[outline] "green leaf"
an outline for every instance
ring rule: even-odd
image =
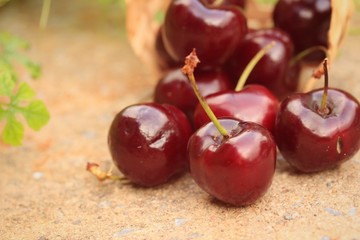
[[[160,10],[156,12],[154,16],[155,21],[161,24],[161,22],[162,24],[165,18],[165,12],[162,10]]]
[[[0,95],[11,96],[12,96],[14,88],[15,88],[15,84],[11,75],[12,74],[7,71],[1,71],[4,69],[0,69]]]
[[[28,49],[30,46],[28,42],[11,34],[7,32],[1,32],[0,35],[0,45],[2,45],[5,51],[15,51],[19,49]]]
[[[8,118],[8,120],[3,130],[2,135],[2,139],[4,143],[12,145],[17,146],[21,145],[23,137],[24,137],[24,128],[22,124],[14,118]]]
[[[0,122],[5,116],[5,111],[0,105]]]
[[[4,143],[10,144],[15,146],[20,145],[24,136],[24,127],[22,123],[17,120],[17,114],[19,113],[23,115],[31,129],[39,130],[50,120],[50,115],[44,103],[39,100],[33,100],[36,94],[34,90],[26,83],[19,83],[17,79],[18,74],[13,64],[17,62],[24,66],[30,73],[33,78],[38,78],[41,73],[41,69],[40,65],[34,62],[25,55],[21,53],[21,51],[30,47],[29,43],[9,33],[0,31],[0,121],[6,122],[1,134],[1,138]]]
[[[43,126],[47,124],[50,118],[50,115],[44,103],[40,100],[35,100],[31,102],[30,103],[22,112],[28,124],[32,129],[36,130],[40,130]]]
[[[30,74],[33,79],[36,79],[40,77],[41,73],[41,66],[38,64],[31,61],[27,61],[25,65],[25,66],[30,73]]]
[[[17,78],[16,73],[13,66],[11,64],[8,60],[0,55],[0,75],[5,74],[11,75],[10,76],[13,82],[17,82]]]
[[[20,63],[25,66],[25,67],[29,72],[32,78],[35,79],[40,77],[41,73],[41,66],[31,60],[26,56],[25,55],[18,52],[14,52],[10,54],[8,54],[7,58],[10,59],[14,60]]]
[[[15,97],[16,102],[17,101],[30,100],[34,98],[35,96],[35,92],[26,82],[22,82],[20,85]]]
[[[40,65],[32,61],[25,55],[21,53],[21,50],[31,48],[28,42],[9,33],[5,32],[0,32],[0,58],[2,58],[2,61],[7,62],[10,64],[9,68],[12,68],[11,63],[12,61],[16,61],[24,65],[26,69],[30,72],[32,78],[37,79],[41,74],[41,70]]]

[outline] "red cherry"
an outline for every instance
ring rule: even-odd
[[[173,60],[169,54],[166,50],[164,46],[163,40],[161,35],[163,35],[161,33],[163,26],[161,26],[158,31],[156,35],[155,44],[155,46],[156,60],[161,70],[166,70],[177,67],[180,67],[182,63],[179,63]]]
[[[198,56],[202,59],[202,67],[217,66],[222,65],[230,56],[243,39],[247,31],[247,24],[246,19],[242,12],[236,7],[226,6],[212,7],[208,7],[198,0],[173,0],[167,10],[164,22],[163,39],[165,47],[172,58],[176,61],[182,61],[194,47],[197,49]]]
[[[287,32],[291,37],[295,46],[295,55],[305,50],[315,46],[319,46],[328,47],[328,31],[330,27],[331,11],[331,0],[279,0],[275,6],[273,13],[274,25],[279,28]],[[306,58],[305,59],[313,61],[321,61],[325,56],[323,51],[320,50],[313,53]]]
[[[276,121],[276,129],[275,134],[278,147],[284,158],[293,166],[297,169],[303,172],[315,172],[320,171],[334,167],[350,159],[360,149],[360,105],[357,99],[348,93],[338,89],[328,89],[326,82],[323,89],[316,90],[303,94],[295,94],[288,97],[282,102]],[[327,80],[327,69],[325,77]]]
[[[198,103],[198,100],[195,95],[191,85],[189,82],[187,77],[182,73],[181,69],[176,69],[169,72],[160,80],[156,86],[155,91],[154,98],[155,102],[162,103],[166,103],[171,104],[177,107],[187,114],[188,116],[192,116],[195,108]],[[203,71],[199,71],[197,74],[197,81],[200,92],[204,96],[217,92],[231,89],[232,87],[229,79],[227,75],[222,71],[208,70]]]
[[[232,117],[244,121],[248,121],[257,123],[265,127],[272,133],[274,133],[276,115],[279,107],[279,102],[275,96],[266,88],[260,85],[248,85],[240,91],[230,90],[209,95],[205,99],[214,113],[218,118],[225,117]],[[195,127],[198,128],[210,121],[202,107],[198,104],[194,113],[194,119]]]
[[[188,166],[187,153],[186,151],[188,139],[192,131],[189,123],[185,115],[180,110],[173,106],[164,104],[150,103],[130,105],[117,114],[112,123],[109,131],[108,140],[109,147],[114,163],[123,174],[131,181],[136,184],[143,186],[155,186],[166,182],[170,178],[185,171]]]
[[[230,133],[228,138],[224,138],[219,132],[212,122],[208,123],[193,134],[189,140],[188,148],[190,161],[190,169],[191,175],[197,184],[205,191],[216,198],[227,203],[238,206],[243,206],[248,205],[254,202],[266,193],[272,182],[276,164],[276,146],[271,134],[264,128],[257,124],[248,122],[248,123],[233,119],[219,119],[221,125]]]
[[[322,89],[303,94],[296,94],[288,97],[282,102],[276,124],[276,141],[280,151],[285,159],[293,166],[297,169],[303,172],[314,172],[323,170],[334,167],[351,158],[360,149],[360,107],[358,101],[352,96],[345,92],[338,89],[329,89],[328,97],[329,107],[329,113],[324,115],[318,112],[319,104],[323,93]]]
[[[293,56],[293,44],[288,34],[279,29],[273,28],[271,29],[262,29],[249,32],[231,59],[227,62],[226,67],[235,81],[237,81],[254,55],[262,49],[269,43],[274,42],[275,46],[266,53],[252,71],[247,80],[246,84],[260,84],[265,86],[269,89],[280,99],[287,95],[296,91],[298,86],[300,71],[300,67],[298,64],[290,65],[289,63]]]
[[[196,95],[212,122],[208,123],[193,134],[189,140],[188,147],[191,174],[195,181],[200,187],[211,195],[220,200],[238,206],[243,206],[251,204],[263,195],[267,191],[271,184],[275,169],[276,159],[276,145],[270,132],[260,125],[249,122],[244,122],[234,119],[222,119],[218,120],[198,89],[193,72],[195,67],[199,62],[195,50],[185,59],[185,65],[182,70],[187,75]]]
[[[209,95],[205,100],[214,113],[218,117],[232,117],[244,121],[249,121],[257,123],[265,127],[272,133],[274,132],[275,119],[279,105],[277,98],[266,88],[260,85],[247,85],[244,89],[243,87],[249,75],[265,54],[275,46],[276,42],[271,42],[257,52],[249,62],[241,75],[234,91],[230,90]],[[194,120],[196,128],[201,126],[210,120],[203,108],[198,105],[194,113]]]

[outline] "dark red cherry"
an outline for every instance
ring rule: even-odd
[[[328,47],[328,32],[330,27],[331,13],[331,0],[279,0],[275,6],[273,13],[273,20],[275,26],[287,32],[291,37],[295,46],[295,52],[296,54],[315,46],[319,46]],[[311,54],[306,58],[307,60],[318,61],[320,62],[325,56],[324,52],[319,51]]]
[[[219,119],[221,124],[229,133],[228,139],[223,137],[211,121],[193,134],[189,140],[188,146],[191,176],[200,187],[214,197],[224,202],[239,206],[243,206],[248,205],[254,202],[266,193],[271,184],[275,170],[276,160],[276,146],[271,133],[258,124],[231,119]]]
[[[279,106],[279,102],[275,96],[266,88],[260,85],[248,85],[238,92],[231,90],[208,95],[205,99],[214,113],[218,118],[225,117],[232,117],[244,121],[255,122],[265,127],[272,133],[274,133],[275,121],[276,116]],[[210,120],[203,109],[200,104],[196,108],[194,114],[194,119],[195,127],[198,128],[210,121]]]
[[[280,151],[285,159],[293,166],[297,169],[303,172],[314,172],[323,170],[334,167],[351,158],[360,149],[360,108],[359,103],[354,97],[343,91],[338,89],[329,89],[328,102],[329,113],[323,115],[318,111],[323,91],[324,90],[320,89],[304,94],[295,94],[286,98],[282,103],[276,122],[276,141]]]
[[[186,75],[182,73],[181,69],[174,69],[166,74],[157,84],[155,90],[154,98],[155,102],[162,103],[166,103],[171,104],[177,107],[187,114],[188,116],[192,116],[195,108],[198,103],[198,100]],[[197,71],[197,82],[200,92],[204,96],[221,91],[228,90],[232,88],[229,78],[223,71],[218,70],[206,70],[202,71]]]
[[[348,160],[357,153],[360,147],[360,105],[357,99],[350,94],[340,89],[332,89],[327,87],[327,71],[325,66],[325,87],[308,93],[296,94],[287,97],[282,103],[276,119],[276,127],[275,134],[278,147],[284,158],[293,166],[297,169],[303,172],[315,172],[320,171],[334,167]]]
[[[185,171],[188,167],[187,148],[187,143],[192,131],[189,123],[184,113],[175,107],[170,105],[154,103],[145,103],[132,105],[127,107],[117,114],[111,125],[108,136],[108,143],[111,155],[115,164],[122,173],[131,181],[136,184],[143,186],[154,186],[165,183],[170,178]]]
[[[243,39],[247,31],[247,24],[246,19],[242,12],[236,7],[229,6],[209,7],[205,6],[200,0],[173,0],[170,4],[167,10],[164,22],[163,39],[166,50],[175,61],[183,61],[188,54],[193,48],[197,48],[197,54],[202,61],[201,68],[217,66],[221,65],[226,62],[235,49]]]
[[[182,63],[179,63],[173,60],[168,53],[165,48],[164,45],[161,32],[163,27],[161,26],[158,31],[156,35],[155,44],[156,62],[157,60],[158,65],[161,70],[167,70],[173,68],[180,67]]]
[[[269,89],[280,99],[285,95],[295,92],[298,86],[300,70],[299,64],[290,65],[290,61],[293,56],[293,45],[289,35],[279,29],[273,28],[271,29],[266,29],[254,30],[248,33],[242,43],[233,56],[228,62],[226,66],[232,77],[233,81],[237,81],[247,65],[255,55],[258,52],[268,44],[274,42],[275,46],[266,53],[256,65],[248,77],[246,84],[260,84],[267,87]]]

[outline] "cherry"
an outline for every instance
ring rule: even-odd
[[[274,133],[276,115],[279,107],[279,102],[275,96],[266,88],[262,85],[249,85],[245,87],[240,91],[230,90],[208,95],[205,99],[217,117],[231,117],[245,121],[255,122],[265,127],[272,133]],[[195,128],[199,128],[210,120],[203,108],[198,104],[194,112],[194,120]]]
[[[194,110],[198,102],[191,85],[188,80],[186,76],[182,73],[181,69],[175,69],[165,74],[165,76],[160,80],[156,86],[155,91],[154,98],[155,102],[162,103],[166,103],[171,104],[177,107],[187,114],[189,117],[193,115]],[[199,71],[197,75],[197,81],[200,92],[204,96],[217,92],[231,89],[232,87],[229,78],[223,71],[209,70]]]
[[[183,172],[188,168],[187,151],[186,151],[188,139],[192,132],[191,127],[184,113],[175,107],[167,104],[149,103],[131,105],[125,108],[116,115],[111,125],[108,136],[108,143],[111,155],[115,164],[122,173],[132,182],[139,185],[148,187],[162,184],[172,177]]]
[[[219,66],[226,62],[232,53],[242,40],[247,32],[247,24],[246,19],[242,12],[237,7],[227,6],[210,7],[206,6],[200,0],[173,0],[170,4],[166,12],[162,34],[165,48],[175,61],[182,61],[194,47],[197,49],[198,54],[202,59],[202,64],[203,68],[208,67]]]
[[[229,71],[233,79],[237,81],[244,70],[254,55],[271,42],[275,42],[275,46],[266,53],[252,71],[247,80],[246,84],[259,84],[263,85],[269,89],[280,99],[287,95],[296,91],[298,86],[300,71],[299,63],[289,64],[293,56],[294,49],[292,41],[287,33],[277,28],[271,28],[269,29],[262,29],[250,31],[245,37],[245,38],[235,53],[226,65],[227,70]]]
[[[275,96],[265,87],[257,84],[248,85],[244,88],[242,88],[251,71],[254,67],[267,52],[272,50],[270,49],[276,43],[270,43],[258,52],[253,58],[244,70],[244,71],[235,90],[224,91],[208,95],[205,99],[207,103],[217,117],[231,117],[245,121],[249,121],[257,123],[265,127],[272,133],[274,133],[275,121],[276,116],[279,106],[279,102]],[[195,127],[198,128],[210,121],[210,119],[202,107],[199,103],[194,112],[194,119]]]
[[[180,67],[181,63],[174,61],[166,50],[164,46],[163,40],[161,34],[161,32],[163,28],[161,25],[156,35],[155,42],[155,48],[156,58],[158,65],[161,70],[165,70],[177,67]]]
[[[305,50],[315,46],[319,46],[328,47],[328,32],[330,27],[331,13],[331,0],[279,0],[275,6],[273,13],[273,20],[275,26],[287,32],[291,37],[295,46],[295,53],[297,54]],[[321,61],[325,56],[324,51],[320,50],[311,54],[305,59],[311,61]]]
[[[360,106],[356,98],[343,90],[330,88],[328,86],[327,60],[324,61],[325,83],[324,88],[311,91],[307,93],[298,93],[290,96],[283,100],[276,121],[276,128],[275,132],[276,140],[279,149],[284,158],[294,167],[303,172],[315,172],[320,171],[334,167],[350,159],[360,148]]]
[[[256,123],[248,122],[244,122],[234,119],[220,119],[219,121],[229,133],[228,137],[223,137],[219,132],[212,122],[205,125],[195,132],[191,137],[188,144],[188,148],[190,161],[190,169],[191,175],[195,181],[200,187],[211,195],[220,200],[234,205],[241,206],[249,205],[254,202],[266,193],[271,184],[276,165],[276,146],[271,134],[264,128]]]
[[[275,170],[276,160],[276,146],[271,133],[261,126],[255,123],[242,121],[229,118],[218,120],[200,93],[196,85],[193,71],[199,61],[196,55],[195,50],[186,58],[186,62],[183,71],[187,74],[197,96],[202,105],[212,121],[199,129],[190,137],[188,145],[190,168],[191,175],[197,184],[205,191],[214,197],[224,202],[238,206],[243,206],[248,205],[254,202],[266,193],[271,184]]]

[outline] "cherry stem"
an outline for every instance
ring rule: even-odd
[[[276,44],[273,40],[272,42],[268,44],[258,52],[257,53],[251,60],[247,65],[243,72],[242,73],[239,79],[235,89],[236,92],[240,91],[244,86],[248,78],[256,65],[266,53],[276,45]]]
[[[86,170],[93,174],[95,176],[96,176],[99,181],[103,181],[107,179],[112,180],[124,180],[124,178],[119,176],[112,175],[113,165],[111,167],[108,172],[105,172],[101,170],[99,165],[95,163],[92,163],[88,162],[86,168]]]
[[[324,91],[322,97],[321,103],[319,111],[323,114],[327,114],[329,110],[328,109],[327,105],[328,89],[328,60],[326,57],[323,62],[324,74]]]
[[[200,61],[197,56],[196,54],[196,50],[194,48],[193,50],[185,59],[185,64],[183,68],[182,67],[182,72],[187,75],[194,92],[200,103],[207,115],[213,123],[222,136],[226,139],[230,137],[226,129],[222,126],[212,110],[200,92],[195,80],[194,71],[195,68]]]
[[[321,51],[325,53],[325,54],[328,59],[328,49],[326,47],[322,46],[318,45],[320,46],[314,46],[307,49],[299,53],[294,57],[290,60],[289,65],[292,66],[294,65],[302,59],[308,55],[317,51]]]
[[[51,0],[43,0],[42,8],[41,13],[40,22],[39,24],[41,29],[45,29],[46,28],[49,16],[51,4]]]

